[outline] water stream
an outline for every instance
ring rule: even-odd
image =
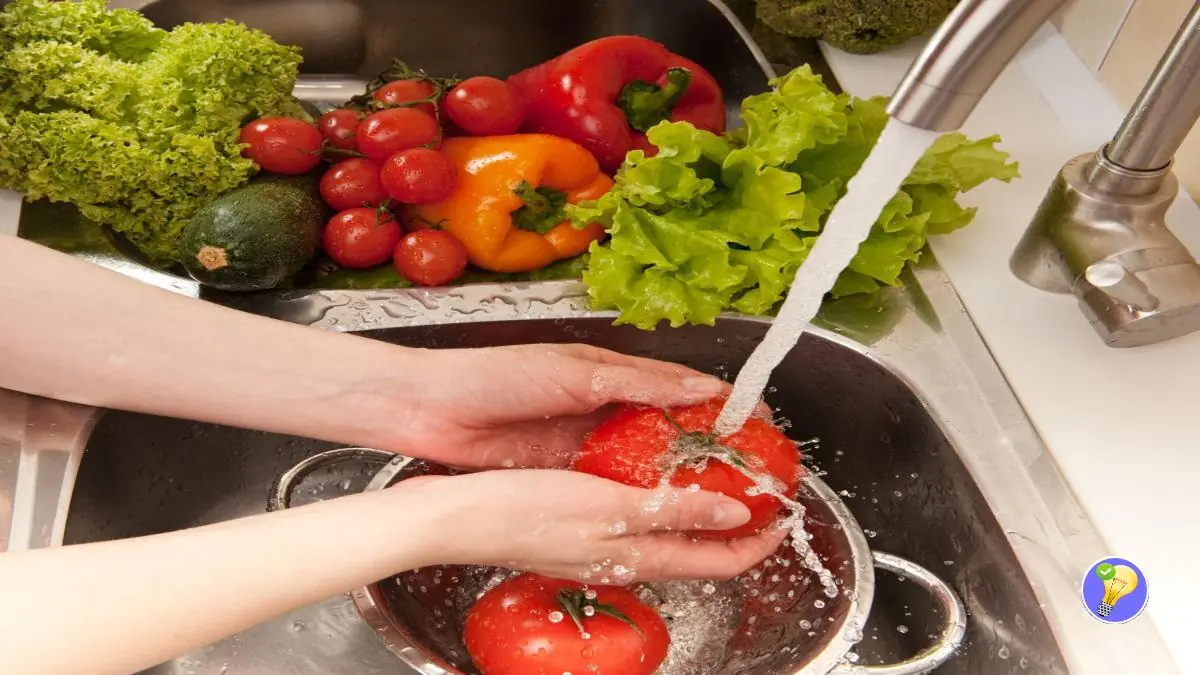
[[[801,265],[778,315],[737,376],[733,390],[714,428],[719,435],[728,435],[741,428],[761,399],[771,374],[800,338],[820,308],[823,298],[850,263],[881,213],[925,151],[941,134],[920,129],[893,120],[888,123],[876,145],[860,170],[849,183],[847,193],[836,205],[806,260]]]

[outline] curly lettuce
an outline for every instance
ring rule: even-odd
[[[248,119],[270,115],[305,116],[291,94],[301,60],[299,49],[279,45],[266,34],[234,22],[183,25],[169,32],[157,28],[135,11],[106,9],[104,0],[72,1],[16,0],[0,12],[0,187],[23,191],[27,198],[74,203],[86,217],[124,234],[152,260],[164,263],[176,258],[178,236],[189,218],[209,200],[248,181],[257,169],[251,161],[242,157],[238,138],[241,125]]]
[[[657,153],[631,152],[618,173],[614,190],[598,200],[569,208],[575,222],[603,222],[610,232],[609,240],[593,245],[583,277],[595,308],[619,310],[619,321],[650,330],[665,320],[671,325],[712,324],[721,312],[731,310],[754,315],[768,315],[777,308],[851,177],[860,169],[888,121],[883,97],[865,100],[832,93],[807,65],[772,83],[773,91],[747,98],[742,105],[742,127],[721,137],[683,123],[659,123],[647,133]],[[976,212],[957,203],[956,196],[992,179],[1008,182],[1019,176],[1017,164],[996,147],[998,137],[972,141],[954,132],[941,137],[927,151],[880,216],[871,233],[830,293],[836,297],[870,292],[898,284],[904,266],[919,259],[929,234],[945,234],[969,224]]]

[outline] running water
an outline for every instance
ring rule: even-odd
[[[772,372],[796,343],[819,310],[823,298],[849,264],[881,213],[927,148],[941,133],[922,130],[892,119],[888,124],[861,169],[849,183],[846,195],[837,203],[808,257],[801,265],[777,317],[736,378],[733,390],[714,428],[719,435],[728,435],[740,429],[758,404]]]

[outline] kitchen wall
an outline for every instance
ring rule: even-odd
[[[1131,105],[1187,14],[1197,0],[1074,0],[1054,22],[1076,52],[1099,76],[1101,80],[1124,106]],[[1200,201],[1200,124],[1187,140],[1176,158],[1175,172],[1194,198]]]

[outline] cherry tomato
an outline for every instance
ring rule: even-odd
[[[241,131],[239,142],[248,146],[243,152],[244,156],[252,160],[265,170],[272,173],[294,175],[306,173],[316,167],[321,161],[322,134],[314,125],[293,118],[274,117],[256,120],[246,125]]]
[[[320,193],[325,202],[334,209],[339,211],[361,207],[378,207],[389,197],[380,180],[380,166],[375,161],[364,158],[352,158],[341,161],[330,168],[322,177],[320,184]]]
[[[751,512],[751,519],[744,525],[726,531],[696,531],[698,537],[727,540],[753,535],[771,523],[780,511],[781,504],[775,497],[765,494],[747,495],[745,491],[755,485],[750,478],[720,457],[730,448],[750,471],[774,477],[786,495],[794,496],[800,479],[800,453],[786,435],[766,419],[753,416],[738,432],[715,441],[720,445],[699,442],[677,443],[683,433],[711,434],[724,400],[715,400],[701,405],[665,410],[649,407],[622,405],[586,436],[574,466],[576,470],[636,487],[653,488],[661,482],[664,466],[679,460],[683,462],[670,480],[671,485],[683,487],[694,484],[703,490],[721,493],[743,502]],[[717,454],[703,461],[703,451]],[[687,451],[694,456],[679,455]]]
[[[392,254],[402,236],[400,225],[388,211],[374,208],[353,208],[338,213],[327,223],[322,236],[324,251],[339,265],[349,268],[368,268],[384,263]]]
[[[344,150],[353,151],[357,150],[356,133],[361,121],[359,112],[352,109],[344,108],[330,111],[321,116],[318,122],[318,127],[327,144],[332,147]]]
[[[479,76],[465,80],[453,88],[446,97],[444,104],[445,113],[459,129],[470,135],[479,136],[512,134],[517,131],[523,122],[524,114],[523,105],[515,91],[504,81],[490,77]]]
[[[382,162],[395,153],[412,148],[435,143],[439,137],[438,125],[435,119],[427,113],[411,108],[392,108],[377,112],[367,117],[359,127],[357,139],[359,150],[369,158]]]
[[[449,160],[441,153],[428,148],[414,148],[394,154],[383,165],[381,172],[381,180],[384,188],[393,199],[406,204],[426,204],[440,201],[450,196],[456,186],[456,172]]]
[[[376,101],[397,105],[430,98],[434,92],[434,86],[427,81],[419,80],[397,80],[386,84],[376,90],[372,97]],[[412,107],[431,116],[435,116],[435,110],[433,104],[425,103]]]
[[[665,622],[654,609],[641,602],[633,592],[625,588],[602,586],[585,587],[577,582],[552,579],[533,574],[523,574],[500,584],[481,597],[468,613],[464,628],[464,641],[468,652],[482,675],[517,675],[570,673],[582,675],[652,675],[666,658],[670,639]],[[581,617],[582,629],[570,618],[573,614]]]
[[[399,275],[420,286],[442,286],[448,284],[461,276],[467,265],[467,251],[461,242],[448,232],[442,230],[425,229],[412,232],[403,237],[395,248],[393,260]]]

